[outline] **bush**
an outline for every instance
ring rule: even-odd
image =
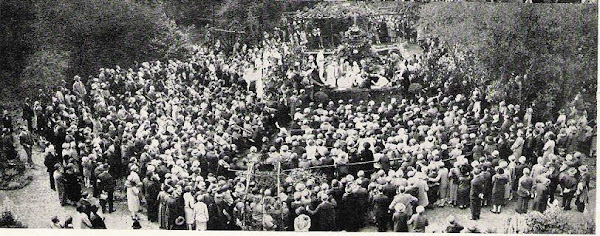
[[[19,87],[22,95],[29,97],[36,97],[48,95],[51,95],[40,91],[55,91],[67,77],[66,78],[67,69],[69,66],[69,53],[64,51],[54,50],[51,49],[47,50],[42,50],[36,52],[28,58],[26,67],[21,75],[21,83]]]
[[[505,225],[504,233],[511,234],[522,233],[545,234],[593,234],[595,227],[593,217],[589,216],[584,216],[585,220],[582,222],[573,219],[571,214],[565,214],[565,211],[557,204],[551,204],[545,212],[541,213],[537,211],[533,211],[523,215],[514,215],[513,217],[509,218]]]
[[[187,39],[165,15],[160,6],[148,5],[129,0],[123,1],[97,0],[41,0],[36,5],[36,21],[34,25],[35,39],[34,44],[37,50],[52,48],[70,52],[69,76],[78,75],[85,79],[87,75],[95,75],[99,68],[119,66],[123,68],[133,67],[138,63],[167,57],[173,55],[177,55],[182,41]]]
[[[514,104],[520,104],[522,108],[534,107],[534,120],[546,120],[556,116],[559,110],[569,106],[568,102],[578,95],[582,97],[589,116],[594,117],[595,111],[597,80],[597,5],[584,4],[546,5],[463,3],[433,3],[422,5],[420,15],[419,26],[425,33],[470,56],[459,68],[470,72],[465,75],[467,82],[476,84],[480,90],[489,95],[488,99],[494,101],[504,101]]]
[[[15,218],[11,211],[3,211],[0,217],[0,228],[27,228],[27,226],[23,224],[23,223],[15,219]]]

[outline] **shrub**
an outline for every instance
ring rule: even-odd
[[[594,232],[595,224],[592,216],[588,216],[589,212],[585,214],[583,221],[574,220],[572,214],[565,214],[565,211],[557,204],[551,204],[545,212],[541,213],[537,211],[533,211],[524,215],[515,215],[509,218],[505,225],[504,233],[514,234],[519,233],[548,234],[590,234]]]
[[[23,223],[15,219],[15,218],[11,211],[3,211],[0,217],[0,228],[27,228],[27,226],[23,224]]]

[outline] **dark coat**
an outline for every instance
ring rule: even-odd
[[[470,199],[479,199],[479,194],[484,193],[485,181],[485,177],[482,175],[478,175],[471,180],[470,194],[469,195]]]

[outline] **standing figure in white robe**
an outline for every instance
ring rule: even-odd
[[[326,67],[326,75],[325,84],[330,87],[337,87],[337,80],[336,82],[338,75],[338,68],[336,60],[330,60]]]
[[[355,61],[352,66],[352,73],[350,74],[353,78],[353,83],[355,87],[360,86],[364,80],[361,75],[362,75],[361,70],[357,62]]]
[[[339,89],[343,90],[351,88],[354,84],[355,80],[355,76],[353,75],[354,71],[350,69],[349,63],[346,60],[344,68],[345,67],[347,69],[343,70],[345,71],[340,78],[338,78],[337,84]]]
[[[256,89],[256,94],[258,99],[262,99],[264,96],[264,83],[262,74],[260,70],[256,70],[254,74],[254,81],[256,81],[255,87]]]
[[[325,69],[325,61],[324,52],[323,50],[319,50],[316,57],[316,61],[318,69],[318,74],[321,81],[325,81],[324,75]]]

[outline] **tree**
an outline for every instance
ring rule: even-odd
[[[596,77],[597,69],[597,21],[596,5],[583,4],[565,5],[499,4],[462,3],[456,4],[434,3],[422,5],[419,24],[430,36],[438,38],[447,45],[466,54],[468,59],[461,66],[469,67],[468,79],[473,80],[489,95],[488,99],[495,101],[503,100],[526,107],[534,107],[536,120],[551,118],[580,92],[587,104],[595,104]],[[595,106],[587,106],[589,115],[595,116]]]
[[[19,86],[21,95],[28,97],[36,97],[46,99],[45,95],[50,95],[43,92],[44,91],[55,91],[67,78],[66,74],[69,67],[69,53],[64,51],[45,49],[44,50],[38,51],[28,58],[27,65],[21,75],[21,83]]]
[[[2,88],[0,92],[1,97],[0,102],[5,105],[11,101],[15,100],[14,98],[17,93],[17,88],[19,84],[19,75],[25,67],[25,63],[27,56],[31,54],[33,50],[31,43],[31,24],[35,18],[35,13],[33,10],[34,0],[5,0],[0,2],[0,52],[2,52],[2,56],[0,56],[0,87]]]
[[[36,38],[36,49],[43,50],[50,48],[70,52],[70,60],[68,72],[69,77],[78,74],[84,76],[95,74],[99,68],[118,66],[125,68],[131,67],[138,63],[155,59],[164,59],[177,54],[172,54],[171,43],[167,40],[176,39],[181,39],[175,27],[163,13],[161,7],[156,7],[128,0],[121,1],[99,0],[40,0],[36,6],[38,17],[34,25]]]

